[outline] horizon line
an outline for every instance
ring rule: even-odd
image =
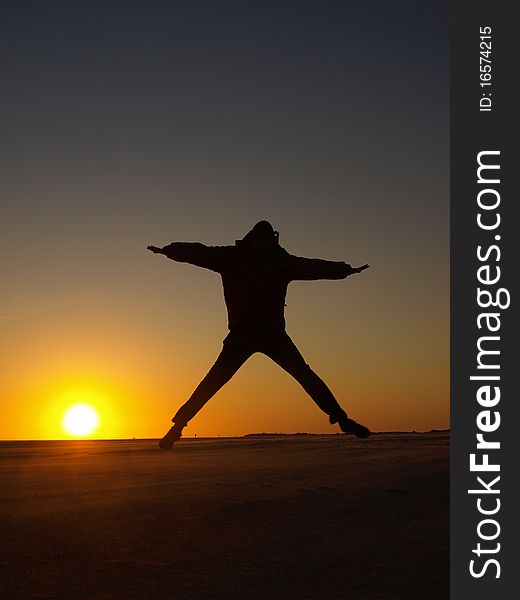
[[[266,436],[294,437],[303,436],[323,436],[332,437],[350,435],[342,432],[330,433],[321,433],[299,432],[294,433],[274,432],[258,432],[239,435],[233,435],[221,436],[217,435],[211,436],[183,436],[181,440],[203,440],[226,439],[231,439]],[[92,442],[115,441],[157,441],[162,438],[156,437],[126,437],[124,438],[57,438],[49,439],[45,438],[35,439],[0,439],[0,443],[11,442]],[[451,433],[451,428],[445,429],[434,429],[421,431],[413,430],[397,430],[372,432],[371,435],[408,434]]]

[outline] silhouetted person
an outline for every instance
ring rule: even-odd
[[[200,243],[174,242],[162,248],[147,246],[152,252],[162,254],[174,260],[191,264],[218,272],[222,278],[230,332],[224,340],[222,350],[215,363],[187,401],[177,412],[173,418],[174,425],[158,445],[167,450],[181,437],[182,430],[205,404],[236,372],[253,353],[261,352],[268,356],[295,378],[328,417],[331,424],[338,423],[342,431],[364,438],[371,434],[368,429],[349,418],[327,386],[305,361],[285,330],[284,310],[287,285],[294,280],[341,279],[366,269],[368,265],[355,268],[346,263],[293,256],[279,245],[278,234],[268,221],[260,221],[241,240],[237,240],[233,246],[206,246]]]

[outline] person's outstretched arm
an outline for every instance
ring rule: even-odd
[[[155,253],[162,254],[175,261],[187,263],[219,272],[228,257],[230,246],[207,246],[198,242],[175,242],[163,247],[149,246],[146,248]]]
[[[358,267],[353,267],[349,264],[342,261],[330,261],[321,259],[297,257],[290,255],[287,264],[289,279],[294,280],[342,279],[343,279],[353,274],[358,273],[368,268],[368,264]]]

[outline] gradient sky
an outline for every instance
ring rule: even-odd
[[[148,253],[145,245],[194,240],[217,245],[232,243],[260,219],[269,219],[280,232],[281,244],[294,254],[372,265],[368,271],[343,281],[298,282],[290,284],[286,311],[287,329],[309,363],[324,378],[350,415],[376,430],[425,430],[449,426],[449,150],[447,2],[431,1],[305,1],[205,2],[172,0],[168,2],[4,2],[0,14],[2,206],[0,245],[0,362],[0,439],[64,438],[59,424],[64,408],[75,401],[89,401],[101,412],[102,424],[95,437],[158,437],[214,361],[228,329],[219,275]],[[234,435],[262,431],[335,431],[299,385],[264,356],[256,354],[190,424],[186,435]]]

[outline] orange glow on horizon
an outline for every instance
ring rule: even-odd
[[[222,321],[223,305],[218,282],[201,275],[200,280],[213,295],[194,309],[186,305],[171,309],[168,292],[161,293],[158,311],[125,315],[106,313],[105,321],[87,320],[78,324],[76,313],[39,317],[32,322],[11,322],[10,352],[4,354],[6,373],[0,384],[0,394],[5,400],[5,417],[0,425],[0,439],[79,439],[62,428],[64,411],[76,404],[88,404],[99,414],[99,427],[84,437],[91,439],[160,438],[170,428],[173,415],[185,402],[216,359],[227,331]],[[316,309],[316,303],[327,300],[327,286],[297,285],[290,291],[287,330],[307,361],[325,381],[350,416],[377,431],[448,429],[449,425],[449,323],[443,310],[430,311],[428,319],[412,319],[409,312],[391,321],[376,307],[364,304],[366,282],[361,279],[357,284],[337,289],[338,307],[330,304],[328,313]],[[185,437],[232,436],[258,432],[285,432],[334,433],[338,431],[301,388],[288,374],[266,357],[256,353],[187,426]],[[363,314],[363,319],[350,320],[343,315],[345,305],[351,314]],[[402,332],[403,321],[409,322],[409,330]],[[187,280],[178,285],[191,290]],[[148,295],[143,301],[146,307],[150,301]]]

